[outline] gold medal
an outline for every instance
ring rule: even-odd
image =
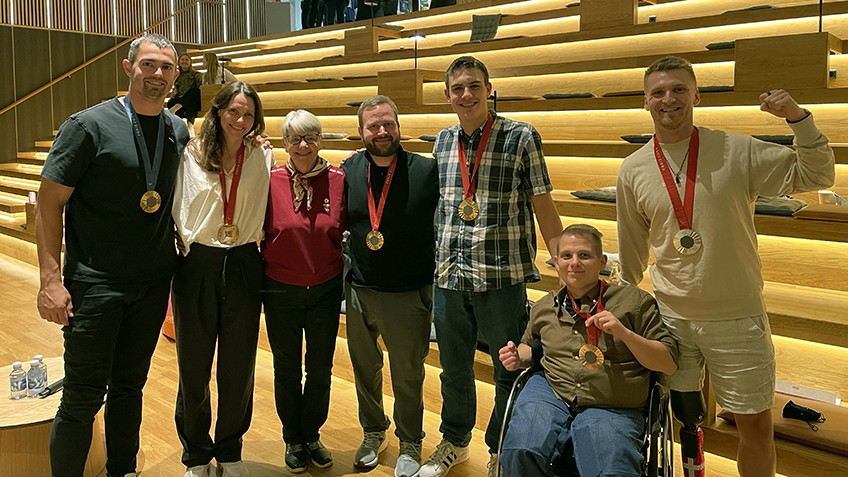
[[[584,344],[579,351],[579,355],[582,361],[583,366],[592,370],[600,368],[604,362],[604,355],[598,347],[590,344]]]
[[[374,251],[381,249],[384,244],[384,238],[382,234],[377,230],[371,230],[366,236],[366,244],[368,248]]]
[[[470,199],[464,199],[460,204],[458,208],[459,214],[461,218],[465,221],[471,221],[475,219],[479,214],[479,208],[476,202]]]
[[[695,231],[691,229],[682,229],[677,232],[674,237],[673,242],[674,247],[680,254],[688,256],[693,255],[701,249],[702,245],[702,240],[700,235]]]
[[[161,196],[154,190],[150,190],[143,194],[140,200],[140,205],[143,211],[147,213],[152,213],[156,212],[159,208],[161,204]]]
[[[218,240],[221,244],[231,246],[237,243],[239,236],[239,231],[236,225],[230,224],[224,224],[219,228],[218,233]]]

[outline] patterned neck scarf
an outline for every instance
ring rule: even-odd
[[[313,190],[311,184],[311,178],[319,175],[329,167],[329,163],[319,156],[315,165],[312,170],[304,174],[297,171],[291,158],[286,162],[286,167],[291,177],[295,196],[294,201],[294,210],[297,211],[301,207],[305,194],[306,200],[306,206],[307,210],[311,210],[313,194]]]

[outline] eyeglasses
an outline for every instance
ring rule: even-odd
[[[312,145],[317,143],[321,136],[318,134],[307,134],[300,136],[294,136],[290,135],[285,137],[286,142],[291,145],[297,145],[304,141],[308,144]]]

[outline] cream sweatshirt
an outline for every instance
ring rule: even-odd
[[[795,134],[795,150],[739,134],[698,128],[700,142],[695,189],[692,227],[703,238],[702,249],[690,256],[681,255],[673,248],[673,237],[680,230],[654,154],[652,140],[624,160],[619,173],[617,185],[617,214],[620,258],[623,281],[636,285],[641,281],[649,259],[649,246],[655,258],[651,271],[653,290],[662,314],[670,317],[694,320],[725,320],[764,314],[766,310],[762,294],[763,283],[754,218],[754,204],[758,196],[776,196],[830,187],[835,181],[834,155],[827,138],[816,127],[811,114],[802,121],[789,124]],[[677,171],[684,158],[679,155],[681,143],[670,145],[672,171]],[[681,176],[681,185],[685,183],[685,170]],[[682,185],[679,192],[682,200],[684,196]]]

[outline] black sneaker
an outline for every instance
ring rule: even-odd
[[[333,457],[329,450],[318,440],[307,444],[307,448],[313,462],[318,468],[325,468],[331,466],[333,463]]]
[[[303,444],[286,444],[285,463],[289,470],[294,473],[299,473],[305,470],[310,459],[310,454]]]

